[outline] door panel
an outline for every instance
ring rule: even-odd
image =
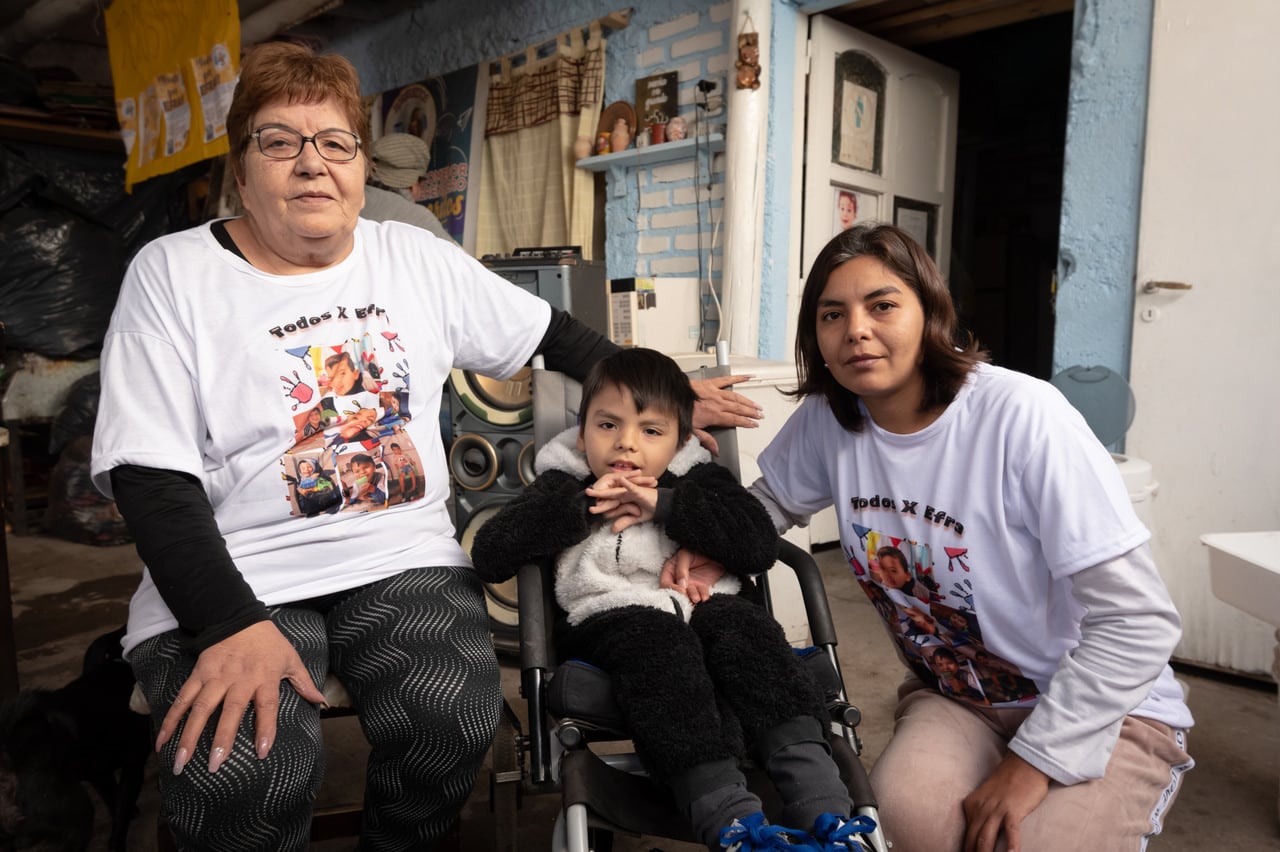
[[[822,14],[810,18],[810,56],[802,259],[806,273],[819,251],[838,230],[839,190],[852,190],[858,195],[858,222],[873,219],[890,222],[911,222],[930,226],[935,238],[932,252],[944,275],[948,272],[954,176],[958,82],[957,73],[927,59],[843,25]],[[877,157],[862,155],[870,149]]]
[[[949,270],[958,100],[958,74],[944,66],[834,21],[823,14],[810,17],[809,72],[801,258],[805,275],[824,246],[841,229],[840,206],[856,200],[856,223],[873,220],[899,224],[916,234],[936,260],[945,278]],[[816,514],[809,528],[812,544],[838,540],[833,511]],[[793,351],[795,311],[788,319],[787,351]],[[789,295],[789,305],[797,307],[802,280]]]
[[[1213,598],[1209,582],[1207,549],[1198,540],[1203,533],[1280,529],[1280,332],[1280,290],[1274,277],[1280,266],[1280,234],[1273,196],[1280,187],[1280,161],[1275,154],[1275,139],[1280,137],[1280,112],[1260,105],[1273,101],[1280,65],[1272,34],[1280,27],[1280,4],[1259,0],[1210,7],[1199,0],[1157,0],[1155,7],[1130,377],[1137,405],[1125,450],[1150,462],[1160,487],[1151,507],[1155,556],[1184,620],[1179,658],[1253,672],[1269,672],[1273,661],[1273,628]],[[1193,289],[1143,288],[1152,280],[1188,283]]]

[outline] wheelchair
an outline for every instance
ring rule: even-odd
[[[518,848],[517,811],[525,795],[560,795],[561,805],[551,841],[554,852],[609,852],[615,835],[656,837],[699,844],[666,788],[648,777],[634,752],[614,752],[618,745],[592,748],[593,743],[624,743],[629,740],[606,673],[579,660],[556,660],[552,634],[557,612],[552,588],[554,565],[522,565],[517,573],[518,637],[521,696],[527,706],[528,732],[512,706],[506,701],[492,752],[490,803],[494,818],[495,851],[512,852]],[[837,639],[821,574],[810,553],[783,539],[779,560],[796,572],[814,646],[798,652],[826,692],[829,718],[828,742],[854,805],[854,816],[863,815],[877,821],[876,829],[860,838],[867,852],[887,852],[890,846],[880,828],[876,802],[859,755],[863,747],[855,729],[861,719],[859,710],[848,701],[836,652]],[[534,359],[534,440],[538,447],[575,422],[582,388],[572,379],[544,369]],[[733,428],[714,433],[720,447],[719,460],[737,473],[737,443]],[[744,767],[751,789],[769,806],[774,794],[766,776],[748,765]],[[728,374],[726,365],[691,374],[695,378]],[[768,603],[767,574],[755,578]]]

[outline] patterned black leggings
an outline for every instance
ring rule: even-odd
[[[374,584],[313,601],[271,609],[271,619],[296,648],[318,685],[332,668],[353,697],[370,750],[360,849],[369,852],[430,848],[456,818],[470,792],[496,728],[501,700],[499,670],[491,643],[481,584],[470,567],[415,569]],[[165,818],[182,850],[306,850],[312,806],[325,772],[319,712],[282,681],[277,738],[268,759],[258,761],[253,749],[254,715],[251,707],[241,724],[231,755],[215,775],[205,770],[217,717],[210,720],[183,774],[159,773]],[[155,731],[197,658],[182,647],[180,633],[173,631],[140,643],[129,657],[150,704]],[[162,749],[160,766],[171,767],[180,731]]]

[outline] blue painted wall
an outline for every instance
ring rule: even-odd
[[[1101,365],[1128,374],[1153,0],[1077,0],[1066,152],[1053,372],[1076,364]],[[555,37],[562,30],[615,10],[614,0],[524,0],[515,11],[509,0],[472,0],[467,4],[431,2],[396,16],[355,39],[335,42],[330,48],[349,57],[361,73],[366,92],[375,92],[494,58]],[[787,281],[802,271],[787,269],[791,186],[793,104],[791,100],[799,60],[794,49],[796,30],[807,22],[791,0],[772,0],[770,94],[759,356],[786,360],[785,342]],[[725,28],[727,51],[732,54],[734,25],[711,11],[726,4],[705,0],[647,0],[634,6],[631,26],[609,37],[605,101],[632,100],[639,57],[649,45],[650,29],[691,14],[699,15],[699,28]],[[647,260],[637,255],[635,239],[640,211],[635,183],[624,198],[608,201],[606,247],[610,277],[644,274]]]
[[[359,37],[334,41],[327,49],[348,57],[359,71],[364,92],[372,93],[494,59],[553,39],[563,30],[586,23],[623,7],[614,0],[471,0],[467,3],[429,2],[362,31]],[[605,104],[622,99],[633,103],[635,78],[660,70],[684,69],[681,80],[683,115],[692,114],[692,89],[701,75],[724,75],[723,60],[727,58],[727,34],[720,37],[720,50],[704,50],[695,55],[672,56],[671,44],[708,31],[727,31],[728,0],[647,0],[633,6],[629,27],[607,36]],[[608,192],[605,211],[607,276],[620,277],[655,274],[651,258],[637,255],[637,236],[643,236],[648,214],[641,211],[638,185],[653,180],[647,169],[628,173],[628,188],[623,198]],[[673,233],[670,254],[689,254],[689,249],[677,249]],[[691,17],[695,20],[692,27],[667,25]]]
[[[807,29],[807,16],[803,15],[787,0],[773,0],[770,45],[770,98],[767,143],[770,154],[766,162],[760,319],[758,339],[758,358],[788,361],[793,355],[786,345],[788,281],[801,277],[801,271],[788,268],[790,234],[792,219],[789,203],[792,192],[792,171],[795,157],[803,156],[803,151],[795,151],[793,141],[794,122],[799,112],[793,98],[796,76],[800,69],[795,47],[798,28]]]
[[[1127,377],[1129,370],[1150,49],[1153,0],[1076,0],[1058,271],[1059,283],[1053,372],[1075,365],[1105,366]]]

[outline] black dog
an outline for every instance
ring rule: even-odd
[[[132,671],[122,657],[120,644],[124,627],[96,639],[86,651],[82,675],[58,690],[25,690],[0,707],[0,850],[39,850],[43,852],[84,852],[92,838],[93,806],[81,782],[86,781],[99,793],[111,814],[112,825],[109,848],[115,852],[125,851],[129,823],[134,815],[150,746],[149,719],[128,709],[134,682]]]

